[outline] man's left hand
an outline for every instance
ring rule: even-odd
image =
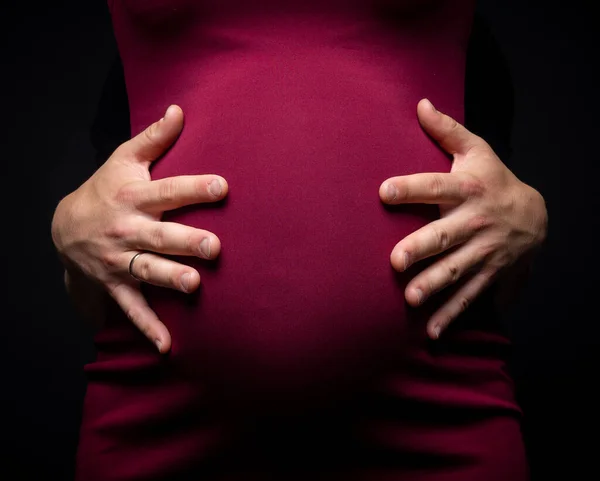
[[[380,199],[387,204],[419,203],[439,204],[441,217],[404,238],[394,248],[390,257],[393,268],[401,272],[420,260],[447,251],[445,255],[410,281],[405,290],[406,300],[413,306],[421,305],[434,294],[464,278],[465,282],[429,320],[427,330],[430,337],[435,338],[489,286],[505,272],[522,260],[530,257],[546,238],[548,218],[544,199],[538,191],[522,182],[504,165],[487,142],[450,117],[436,110],[428,100],[424,99],[418,103],[417,112],[419,121],[424,130],[447,152],[453,156],[451,173],[422,173],[388,178],[379,188]]]

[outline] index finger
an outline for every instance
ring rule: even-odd
[[[380,186],[379,193],[381,200],[390,205],[409,203],[440,204],[450,204],[461,203],[472,197],[480,194],[482,190],[480,183],[477,179],[471,176],[465,176],[459,173],[420,173],[389,178]]]
[[[134,192],[130,193],[132,201],[137,208],[149,212],[162,212],[179,208],[185,206],[200,203],[214,202],[225,197],[228,192],[228,184],[223,177],[211,174],[193,175],[170,177],[149,182],[141,181],[129,186]]]

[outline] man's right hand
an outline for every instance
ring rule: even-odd
[[[192,204],[214,202],[227,196],[228,186],[224,178],[213,174],[173,177],[152,181],[149,172],[150,164],[162,155],[175,141],[183,128],[183,112],[178,106],[170,106],[163,118],[117,148],[110,158],[83,185],[63,199],[57,207],[52,220],[52,238],[68,272],[82,274],[99,284],[111,295],[133,323],[164,353],[170,349],[171,339],[166,327],[148,305],[141,291],[139,282],[129,274],[129,264],[135,254],[144,251],[134,262],[134,275],[144,282],[189,293],[197,289],[200,283],[200,275],[195,269],[165,258],[158,254],[194,256],[209,259],[217,258],[221,247],[219,238],[211,232],[175,223],[160,221],[163,212]]]

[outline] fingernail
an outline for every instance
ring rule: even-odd
[[[210,242],[210,238],[206,237],[201,241],[200,246],[200,250],[203,255],[207,258],[210,258],[211,252]]]
[[[217,197],[221,195],[223,189],[221,183],[218,179],[213,179],[208,185],[208,189],[211,194]]]
[[[410,264],[410,258],[409,254],[405,252],[404,255],[404,270],[407,270]]]
[[[415,291],[417,295],[417,303],[418,305],[422,304],[424,296],[422,290],[418,289],[415,290]]]
[[[155,345],[156,345],[159,351],[161,351],[163,343],[162,345],[162,342],[158,339],[155,340]]]
[[[433,335],[435,339],[439,339],[441,332],[441,327],[438,325],[436,325],[432,330]]]
[[[391,183],[388,183],[387,190],[387,198],[388,202],[390,202],[396,199],[397,195],[397,190],[395,186]]]
[[[190,289],[191,275],[190,273],[184,273],[181,277],[180,281],[182,287],[185,292],[189,292]]]

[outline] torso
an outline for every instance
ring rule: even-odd
[[[413,173],[451,170],[451,161],[420,128],[416,116],[417,101],[426,96],[439,108],[462,122],[465,55],[474,0],[299,0],[295,1],[173,0],[111,0],[110,7],[127,83],[133,135],[160,117],[170,103],[182,106],[186,127],[172,149],[152,166],[151,177],[214,173],[227,178],[230,190],[224,203],[198,205],[167,213],[163,218],[215,232],[222,242],[218,262],[179,257],[199,270],[203,281],[194,295],[145,286],[147,300],[172,333],[172,352],[162,357],[115,305],[108,326],[97,335],[98,360],[87,366],[88,384],[77,461],[77,481],[279,480],[326,481],[524,480],[525,464],[511,381],[506,372],[506,338],[485,328],[493,319],[487,301],[474,305],[434,345],[426,341],[426,319],[445,298],[441,293],[417,310],[407,307],[403,288],[431,259],[400,275],[389,265],[392,248],[404,237],[439,216],[437,205],[383,206],[377,191],[385,178]]]
[[[165,219],[208,230],[219,236],[223,247],[217,263],[185,258],[177,259],[199,269],[203,285],[192,297],[156,287],[145,289],[151,305],[173,333],[171,361],[220,396],[280,396],[342,390],[346,383],[354,388],[388,372],[401,355],[411,314],[403,298],[407,277],[394,272],[389,261],[391,250],[402,238],[438,216],[437,206],[384,207],[378,196],[379,184],[391,176],[430,171],[450,171],[451,161],[422,131],[416,118],[416,103],[425,96],[458,120],[462,120],[465,52],[473,6],[472,0],[380,1],[219,2],[115,0],[111,7],[116,36],[123,61],[130,104],[132,132],[136,133],[161,116],[168,104],[180,104],[185,114],[185,129],[173,148],[151,168],[154,179],[177,175],[215,173],[227,179],[231,190],[225,203],[187,208],[165,214]]]

